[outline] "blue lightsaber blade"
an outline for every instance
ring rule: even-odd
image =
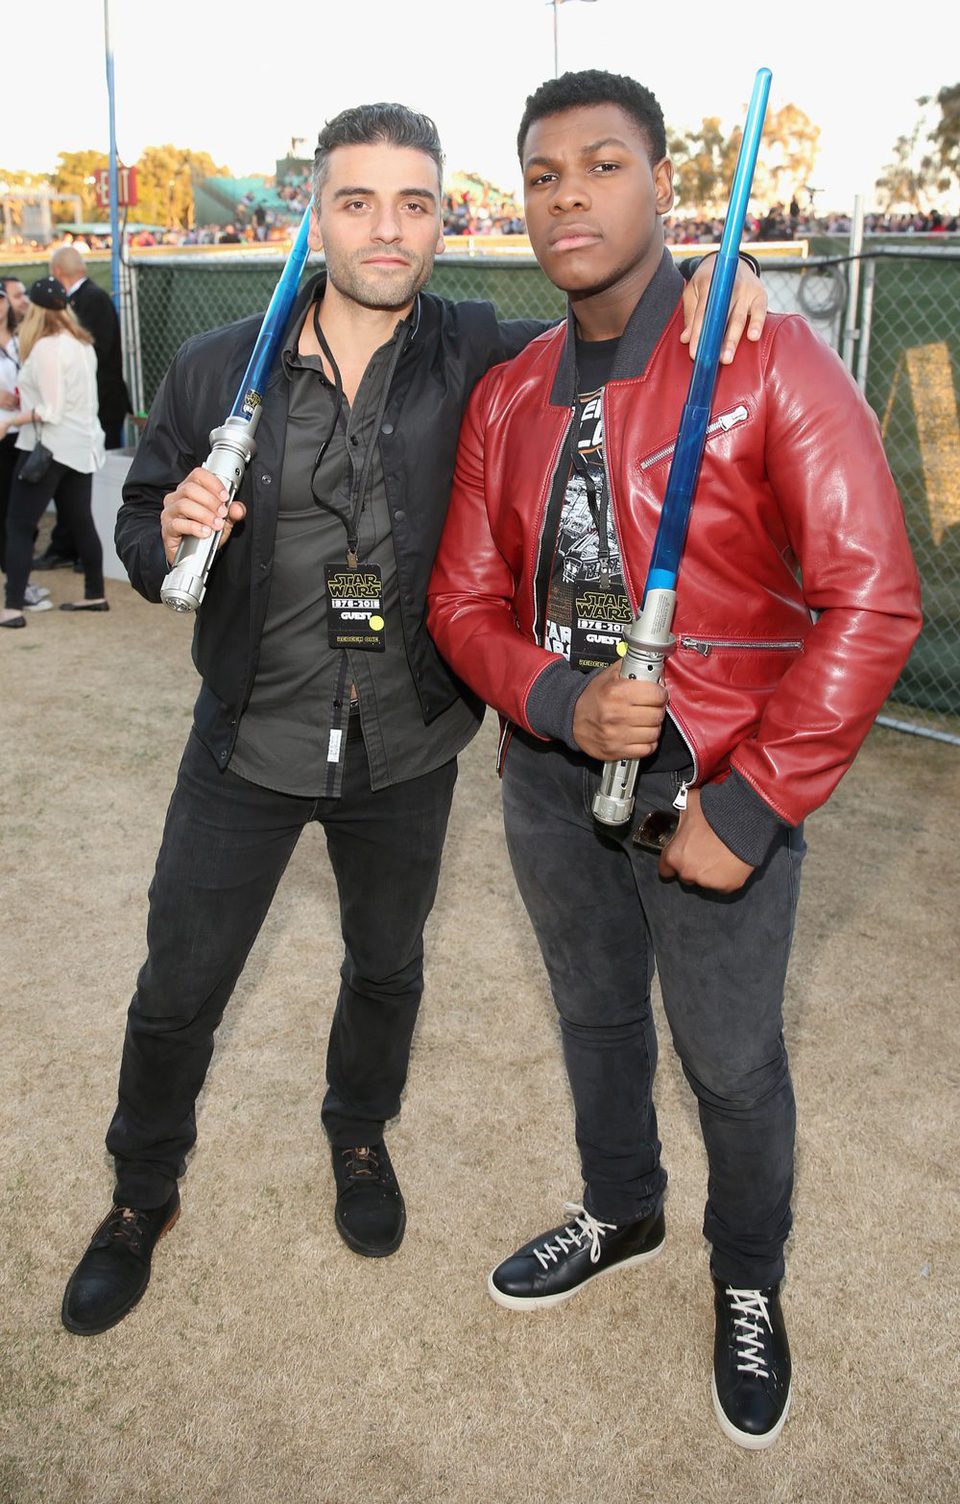
[[[676,643],[671,631],[676,602],[677,577],[701,463],[737,264],[739,246],[759,150],[772,75],[770,70],[762,67],[756,74],[731,189],[731,195],[690,382],[680,422],[639,615],[625,634],[626,649],[621,666],[621,677],[662,682],[665,661]],[[621,825],[631,817],[639,763],[622,760],[605,764],[600,789],[593,802],[593,814],[602,824]]]
[[[297,295],[300,279],[309,251],[308,244],[310,209],[304,213],[294,242],[263,319],[261,327],[231,411],[223,425],[210,433],[211,450],[203,466],[219,478],[233,501],[245,471],[256,450],[255,435],[260,419],[263,394]],[[183,540],[161,590],[161,600],[177,612],[196,611],[203,599],[210,570],[221,536],[217,532],[207,539],[188,537]]]

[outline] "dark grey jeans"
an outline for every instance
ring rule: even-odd
[[[214,1048],[214,1034],[303,827],[314,819],[322,824],[338,888],[345,951],[328,1049],[323,1122],[332,1143],[344,1145],[372,1143],[382,1137],[385,1120],[398,1113],[423,982],[423,928],[436,894],[442,849],[457,771],[455,760],[418,778],[372,792],[362,738],[350,734],[341,799],[317,800],[271,792],[219,768],[194,732],[183,754],[150,893],[148,952],[128,1014],[116,1110],[106,1138],[117,1167],[116,1203],[148,1208],[167,1200],[196,1138],[195,1106]]]
[[[559,1015],[567,1070],[572,1090],[587,1209],[604,1221],[620,1222],[646,1215],[661,1203],[666,1185],[652,1093],[658,1051],[649,996],[655,966],[659,973],[665,1011],[686,1078],[696,1095],[710,1170],[703,1232],[712,1246],[711,1266],[717,1277],[741,1288],[766,1287],[783,1277],[783,1248],[791,1223],[795,1107],[782,1031],[782,999],[805,847],[801,830],[784,830],[765,861],[735,895],[716,894],[659,878],[656,858],[631,843],[637,816],[618,833],[598,825],[590,812],[601,765],[559,747],[517,734],[507,750],[503,781],[504,819],[513,869],[542,951]],[[636,813],[671,807],[680,776],[666,773],[640,778]]]

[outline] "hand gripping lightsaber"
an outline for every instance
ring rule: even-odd
[[[701,463],[723,339],[737,266],[739,245],[757,159],[772,74],[763,67],[756,74],[735,171],[717,263],[709,291],[699,343],[679,428],[639,614],[624,634],[626,649],[621,666],[621,677],[661,683],[665,661],[676,645],[671,629],[675,609],[677,576]],[[635,759],[605,763],[600,788],[592,803],[595,819],[607,825],[621,825],[631,817],[639,763]]]
[[[299,281],[307,257],[310,210],[305,211],[292,248],[272,296],[230,414],[222,425],[210,433],[211,450],[202,467],[218,477],[228,493],[228,505],[234,499],[246,468],[256,451],[255,434],[260,420],[263,393],[297,294]],[[196,611],[204,597],[207,579],[222,535],[215,530],[209,538],[184,537],[161,589],[161,601],[178,612]]]

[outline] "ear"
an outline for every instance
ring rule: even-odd
[[[315,207],[311,209],[308,236],[308,245],[311,250],[317,251],[322,250],[322,234],[320,229],[318,212]]]
[[[669,157],[665,157],[653,166],[653,175],[656,198],[656,210],[658,215],[663,216],[670,212],[674,203],[673,172],[673,163]]]
[[[435,255],[444,254],[446,247],[446,241],[441,227],[435,248]]]

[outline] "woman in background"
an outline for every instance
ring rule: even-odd
[[[21,363],[16,328],[27,304],[25,289],[19,279],[10,277],[0,280],[0,424],[10,414],[19,410],[18,382]],[[0,571],[5,572],[5,528],[8,498],[17,457],[15,430],[10,430],[0,442]]]
[[[0,440],[11,430],[18,430],[17,451],[31,452],[39,440],[52,452],[53,460],[42,479],[31,482],[22,478],[25,455],[19,460],[10,491],[6,530],[6,605],[0,616],[0,627],[25,627],[24,615],[36,525],[52,498],[70,529],[84,567],[84,600],[61,605],[63,611],[106,611],[102,564],[102,548],[92,517],[92,474],[104,463],[104,435],[97,416],[96,358],[92,340],[68,306],[65,291],[55,279],[48,277],[36,281],[28,291],[29,306],[18,331],[21,366],[19,377],[20,408],[12,415],[0,410]]]

